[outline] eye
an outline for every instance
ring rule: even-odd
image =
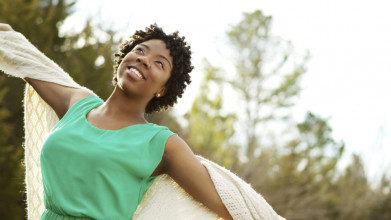
[[[144,54],[144,49],[140,47],[137,47],[133,50],[136,52]]]
[[[163,62],[159,61],[156,61],[156,63],[160,66],[162,66],[160,67],[164,69],[164,65]]]

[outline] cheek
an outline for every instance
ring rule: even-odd
[[[124,66],[126,66],[125,61],[125,59],[123,60],[122,61],[118,67],[116,73],[118,77],[118,74],[122,71],[123,73],[123,69],[124,71],[126,67]]]
[[[170,78],[172,76],[170,75],[163,75],[165,76],[161,77],[160,82],[162,85],[163,86],[165,86]]]
[[[136,59],[133,57],[133,53],[131,52],[129,52],[129,53],[125,55],[125,56],[122,60],[119,66],[121,66],[128,62],[129,62],[133,59]]]

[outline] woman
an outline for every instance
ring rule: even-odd
[[[132,40],[124,42],[120,48],[120,53],[115,55],[114,91],[108,99],[104,102],[93,93],[85,88],[72,88],[31,78],[24,78],[53,109],[61,120],[53,129],[43,146],[41,154],[41,165],[44,188],[45,212],[40,219],[47,219],[66,216],[73,217],[83,217],[99,219],[130,219],[155,176],[166,173],[197,200],[225,219],[232,219],[217,193],[208,173],[183,140],[166,128],[148,123],[144,117],[144,113],[149,113],[172,106],[190,82],[189,73],[192,69],[190,48],[184,40],[175,33],[167,35],[157,25],[152,25],[145,31],[138,31],[132,36]],[[13,31],[10,26],[2,24],[0,30]]]

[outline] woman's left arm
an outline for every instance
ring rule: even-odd
[[[196,199],[223,218],[228,220],[233,219],[224,205],[216,190],[207,170],[195,156],[187,144],[177,135],[173,135],[167,140],[163,158],[163,172],[168,174],[172,178],[187,192]]]

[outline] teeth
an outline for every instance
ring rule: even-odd
[[[139,78],[143,79],[143,77],[139,72],[138,70],[132,68],[129,70],[136,74]]]

